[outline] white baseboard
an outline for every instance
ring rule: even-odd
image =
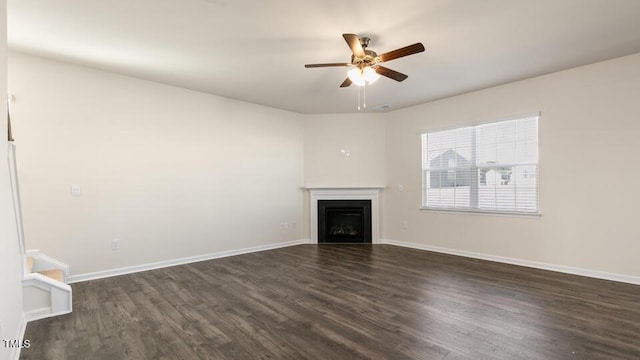
[[[51,307],[41,307],[43,308],[38,308],[27,311],[23,313],[25,320],[28,322],[34,321],[53,316],[51,311]]]
[[[64,311],[52,312],[51,307],[44,307],[40,308],[34,309],[24,312],[24,316],[26,320],[26,322],[30,322],[47,318],[54,317],[71,313],[71,311],[66,310]]]
[[[19,342],[22,342],[24,339],[26,328],[27,321],[24,314],[22,314],[20,322],[17,331],[15,339],[18,339]],[[19,360],[21,352],[21,347],[16,347],[18,348],[13,348],[12,352],[9,355],[8,359],[10,359]]]
[[[479,259],[509,264],[527,267],[547,270],[576,275],[633,284],[640,285],[640,277],[636,276],[598,271],[588,269],[538,262],[527,260],[499,256],[481,253],[460,250],[415,243],[405,242],[388,239],[381,239],[381,244],[386,244],[441,253]]]
[[[106,270],[82,274],[72,275],[67,278],[67,283],[73,283],[92,280],[121,275],[139,272],[155,269],[191,263],[232,256],[274,249],[291,246],[310,243],[310,239],[301,239],[251,247],[213,253],[188,257],[174,259],[151,263]]]

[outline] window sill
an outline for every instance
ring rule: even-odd
[[[543,215],[540,213],[508,212],[506,211],[493,211],[473,210],[453,209],[439,208],[421,207],[420,211],[439,213],[453,214],[472,215],[488,215],[499,216],[512,217],[535,218],[539,218]]]

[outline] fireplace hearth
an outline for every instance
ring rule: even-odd
[[[318,243],[372,243],[372,231],[371,200],[318,200]]]

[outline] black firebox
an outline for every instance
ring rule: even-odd
[[[318,243],[372,243],[372,231],[371,200],[318,200]]]

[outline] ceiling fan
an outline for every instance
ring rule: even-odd
[[[306,64],[304,68],[329,67],[356,67],[348,72],[348,76],[339,87],[348,87],[353,83],[359,86],[365,85],[365,82],[371,84],[381,75],[400,82],[406,79],[408,76],[404,74],[380,65],[380,63],[387,62],[399,58],[425,51],[425,49],[422,43],[417,43],[379,55],[375,52],[367,49],[371,38],[365,37],[360,38],[355,34],[342,34],[343,37],[352,51],[351,62],[347,63]]]

